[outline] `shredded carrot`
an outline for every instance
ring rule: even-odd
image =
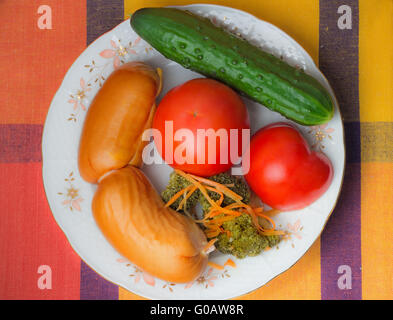
[[[223,229],[225,228],[220,227],[221,234],[222,233],[226,233],[227,237],[230,238],[231,236],[231,232],[228,230]]]
[[[211,208],[209,212],[205,214],[204,218],[200,220],[195,220],[195,222],[200,223],[204,223],[210,220],[210,218],[212,218],[222,214],[222,212],[218,211],[214,208]]]
[[[228,196],[233,197],[235,201],[240,201],[241,197],[229,189],[222,185],[213,181],[203,178],[199,177],[189,174],[187,174],[179,170],[175,169],[176,174],[177,173],[186,179],[193,184],[196,185],[201,192],[205,197],[207,200],[214,208],[215,209],[228,214],[238,216],[238,214],[234,211],[223,208],[219,205],[213,200],[211,198],[208,194],[206,187],[205,187],[198,181],[196,181],[202,178],[203,182],[208,181],[212,182],[217,189],[220,186],[225,189],[221,190],[217,190],[225,194],[229,192],[236,196],[229,195],[228,193]],[[196,178],[198,179],[193,179]]]
[[[285,233],[284,231],[271,229],[267,229],[267,230],[260,226],[258,219],[258,218],[255,214],[255,213],[250,214],[250,215],[254,224],[258,230],[258,232],[262,235],[267,235],[265,236],[272,235],[284,235]]]
[[[213,230],[206,231],[206,233],[205,233],[208,238],[212,238],[216,237],[220,234],[220,230],[218,229]]]
[[[281,213],[281,211],[277,209],[270,209],[272,210],[265,211],[265,214],[271,217],[276,215],[280,213]]]
[[[270,229],[275,230],[276,228],[276,226],[274,221],[268,216],[261,213],[256,213],[257,216],[263,218],[269,222],[272,226],[272,228]]]
[[[251,217],[254,225],[255,225],[258,230],[260,234],[268,236],[269,235],[281,235],[285,234],[285,232],[277,230],[275,230],[276,228],[275,222],[268,216],[262,213],[263,209],[258,208],[256,209],[260,209],[256,211],[251,207],[245,204],[245,208],[247,212]],[[259,222],[258,217],[266,219],[272,226],[272,228],[270,229],[266,229],[261,226]]]
[[[249,214],[255,214],[253,208],[250,206],[246,204],[244,204],[240,202],[239,204],[242,204]]]
[[[254,213],[255,212],[251,212],[250,214],[252,221],[257,228],[259,230],[263,231],[263,229],[260,225],[257,217]]]
[[[201,250],[204,252],[207,252],[214,244],[218,239],[216,238],[211,240],[204,246],[205,247]]]
[[[215,210],[210,211],[212,212],[208,212],[210,213],[209,216],[211,218],[215,217],[219,215],[222,215],[222,212]]]
[[[206,186],[206,190],[207,189],[214,192],[219,194],[220,195],[220,199],[217,202],[218,205],[221,205],[224,199],[224,194],[220,191],[212,187],[208,186]]]
[[[193,187],[189,189],[189,192],[187,192],[182,200],[179,205],[177,209],[177,210],[181,210],[184,206],[185,208],[186,203],[189,198],[197,189],[197,187],[195,186],[191,186]]]
[[[258,232],[261,234],[267,236],[275,235],[282,236],[286,235],[286,232],[281,230],[263,230]]]
[[[179,170],[175,169],[176,174],[177,173],[193,184],[197,186],[197,187],[205,197],[212,206],[218,209],[221,207],[217,205],[217,203],[210,198],[205,187],[200,183],[192,178],[191,175],[185,173]]]
[[[224,209],[228,209],[230,210],[238,208],[244,208],[245,205],[244,204],[240,204],[235,202],[236,203],[233,203],[224,207]]]
[[[234,192],[224,185],[214,181],[204,178],[200,177],[190,174],[190,176],[196,180],[197,180],[213,187],[220,191],[229,197],[233,199],[242,200],[242,197]]]
[[[177,192],[165,205],[165,207],[169,207],[172,204],[180,197],[186,192],[191,189],[192,185],[191,185]]]
[[[226,259],[228,260],[224,263],[224,266],[227,266],[228,265],[234,268],[236,268],[236,265],[234,261],[230,259]]]
[[[220,270],[223,270],[224,268],[224,266],[222,266],[216,263],[209,261],[208,260],[208,265],[213,268]]]

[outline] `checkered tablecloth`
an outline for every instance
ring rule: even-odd
[[[281,28],[295,39],[308,51],[332,85],[339,101],[344,119],[347,159],[343,189],[338,203],[322,235],[300,261],[289,270],[258,290],[239,298],[256,299],[393,299],[393,0],[223,0],[210,2],[247,11]],[[188,4],[192,1],[149,0],[0,0],[0,165],[0,299],[138,299],[140,298],[106,281],[85,265],[71,248],[64,235],[54,221],[45,197],[42,180],[41,138],[43,125],[50,103],[68,68],[89,43],[106,31],[112,28],[140,7]],[[50,288],[40,285],[39,280],[42,273],[49,270],[51,274]]]

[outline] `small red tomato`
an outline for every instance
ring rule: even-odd
[[[291,125],[284,123],[276,123],[267,126],[261,129],[252,137],[249,150],[250,162],[250,169],[245,177],[251,188],[261,199],[265,203],[272,207],[283,211],[300,209],[309,205],[320,197],[328,188],[331,182],[333,175],[333,168],[329,159],[322,153],[311,151],[304,137]]]
[[[250,129],[247,109],[237,93],[227,86],[217,81],[210,79],[202,78],[191,80],[170,90],[164,97],[158,107],[153,122],[153,128],[159,131],[162,139],[154,139],[156,146],[162,158],[170,165],[176,169],[202,176],[211,176],[226,171],[239,160],[242,153],[242,143],[243,129]],[[231,139],[231,129],[235,129],[238,135]],[[231,152],[236,156],[231,156]]]

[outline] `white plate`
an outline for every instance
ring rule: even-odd
[[[202,278],[191,284],[170,284],[145,274],[123,259],[106,240],[96,225],[91,212],[91,201],[97,186],[84,182],[78,173],[77,158],[79,139],[86,111],[100,84],[113,70],[114,65],[132,60],[142,60],[152,65],[163,69],[164,85],[160,99],[171,87],[200,76],[163,57],[135,34],[127,20],[99,38],[84,51],[70,68],[52,102],[47,117],[44,130],[42,147],[43,157],[43,177],[46,194],[55,219],[63,231],[74,249],[89,266],[106,279],[141,296],[154,299],[225,299],[242,295],[258,288],[289,268],[302,257],[321,233],[335,205],[341,188],[345,159],[342,121],[338,106],[335,100],[335,115],[327,125],[310,128],[297,125],[314,148],[323,150],[331,160],[334,168],[333,182],[327,192],[307,209],[279,214],[275,219],[278,226],[292,232],[292,238],[279,244],[278,249],[267,251],[256,257],[239,260],[232,257],[236,264],[236,268],[227,266],[223,272],[208,268]],[[280,29],[247,13],[230,8],[212,5],[191,5],[183,8],[212,19],[217,23],[231,31],[240,34],[251,42],[276,55],[293,65],[297,65],[316,78],[333,94],[331,87],[302,47]],[[265,125],[277,121],[288,121],[279,115],[258,104],[245,99],[250,115],[252,132]],[[168,179],[171,168],[165,165],[151,165],[143,167],[145,172],[159,191],[163,189]],[[223,264],[229,256],[214,252],[211,256],[211,260]]]

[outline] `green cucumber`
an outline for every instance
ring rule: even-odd
[[[327,122],[332,118],[334,111],[332,99],[328,92],[316,79],[276,57],[252,45],[246,41],[216,26],[208,19],[200,17],[190,12],[172,8],[144,8],[135,12],[131,18],[131,25],[137,34],[167,58],[177,62],[186,68],[196,71],[208,77],[214,78],[223,82],[273,111],[279,112],[285,117],[303,125],[317,125]]]

